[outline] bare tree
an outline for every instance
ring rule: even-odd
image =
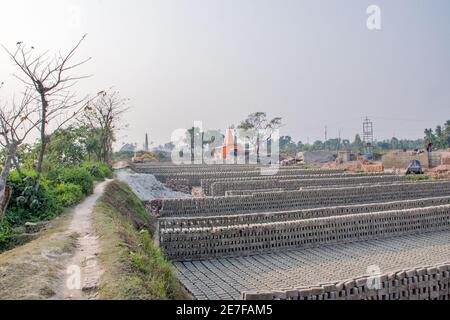
[[[74,55],[87,35],[84,35],[68,53],[64,55],[60,53],[50,58],[47,52],[36,54],[34,52],[34,47],[28,47],[22,42],[17,42],[17,47],[14,51],[10,51],[4,46],[2,46],[11,59],[21,72],[14,76],[25,84],[29,90],[32,90],[39,102],[40,108],[40,146],[36,168],[37,176],[36,190],[37,189],[42,169],[45,151],[50,136],[48,132],[50,124],[56,124],[53,130],[60,128],[69,121],[83,109],[87,98],[78,99],[71,89],[79,80],[90,76],[75,76],[70,74],[72,70],[82,65],[92,58],[88,58],[77,62],[72,62]]]
[[[13,163],[15,163],[15,157],[17,149],[25,140],[31,131],[35,129],[39,126],[40,122],[39,112],[40,108],[30,91],[26,90],[18,104],[15,99],[13,99],[12,108],[7,108],[6,106],[0,110],[0,143],[7,151],[7,155],[1,175],[2,178],[6,178]]]
[[[92,102],[86,107],[81,121],[92,129],[97,133],[100,144],[100,148],[98,156],[99,160],[107,164],[110,162],[112,153],[112,145],[115,140],[116,132],[125,127],[121,120],[122,115],[130,109],[129,104],[129,99],[121,98],[119,92],[115,91],[102,91],[97,94],[97,98],[92,100]]]
[[[6,149],[6,156],[0,176],[0,220],[3,219],[4,212],[8,203],[8,198],[7,194],[6,181],[11,169],[14,163],[20,174],[20,168],[16,159],[16,153],[18,148],[25,140],[30,133],[39,126],[40,122],[39,111],[39,106],[31,91],[28,88],[24,93],[21,100],[17,103],[15,98],[10,109],[6,105],[0,108],[0,145]]]

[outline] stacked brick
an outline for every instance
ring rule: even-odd
[[[211,185],[211,195],[216,197],[225,196],[228,191],[246,191],[265,190],[279,188],[286,190],[298,190],[305,187],[345,186],[350,185],[370,184],[391,183],[405,182],[406,178],[402,176],[388,175],[389,176],[377,175],[370,175],[366,176],[360,176],[356,177],[350,176],[333,177],[324,179],[320,179],[312,178],[308,179],[282,180],[250,181],[228,182],[216,182]]]
[[[395,211],[379,212],[300,220],[294,221],[224,227],[211,228],[192,228],[171,232],[164,230],[160,231],[159,239],[161,248],[170,259],[181,261],[207,259],[213,257],[221,257],[243,256],[291,248],[302,248],[380,239],[419,233],[450,230],[450,205]]]
[[[165,185],[166,187],[179,192],[190,194],[191,192],[191,188],[190,188],[188,180],[184,179],[167,179]]]
[[[165,183],[167,179],[187,179],[191,187],[194,186],[201,186],[202,179],[215,179],[232,178],[245,177],[249,178],[254,177],[258,177],[266,175],[273,176],[280,176],[325,174],[325,173],[330,174],[343,173],[344,171],[340,169],[316,169],[284,168],[282,167],[272,172],[269,168],[258,166],[245,165],[237,166],[196,166],[192,167],[180,166],[173,166],[169,168],[160,168],[153,166],[151,167],[135,165],[133,168],[136,172],[141,173],[152,174],[160,181]]]
[[[168,199],[162,201],[162,209],[159,213],[161,217],[192,216],[204,216],[234,214],[250,212],[272,212],[297,209],[332,206],[338,206],[376,202],[386,202],[398,200],[406,200],[430,197],[450,196],[450,181],[437,181],[433,182],[405,183],[388,185],[360,186],[351,186],[339,188],[329,188],[256,194],[248,196],[216,197],[185,199]]]
[[[173,261],[181,281],[196,299],[333,300],[396,300],[449,299],[450,244],[450,181],[407,182],[404,177],[382,173],[346,173],[340,170],[281,168],[273,175],[261,176],[263,167],[257,165],[185,166],[137,164],[133,168],[139,172],[151,174],[173,188],[190,188],[201,185],[205,198],[159,199],[151,207],[151,211],[158,214],[157,240],[163,252]],[[368,275],[367,267],[377,264],[383,272],[374,276]]]
[[[315,170],[316,174],[312,174],[308,172],[303,174],[298,174],[279,176],[281,175],[270,176],[257,176],[249,178],[247,177],[225,178],[207,179],[202,179],[201,182],[202,191],[205,196],[211,196],[211,188],[212,184],[219,183],[241,183],[263,181],[270,181],[277,180],[275,181],[292,180],[317,179],[346,178],[344,177],[373,177],[380,176],[380,173],[323,173],[323,171],[316,171]],[[395,174],[389,173],[383,173],[382,176],[392,176]]]
[[[450,274],[450,263],[432,267],[404,270],[376,276],[367,276],[354,279],[304,288],[289,290],[280,290],[264,292],[242,292],[242,300],[450,300],[449,284]]]
[[[450,196],[445,197],[439,197],[409,200],[378,203],[373,203],[344,206],[307,209],[275,212],[251,213],[233,215],[205,216],[160,218],[158,221],[160,232],[177,232],[188,229],[193,229],[225,227],[240,226],[269,223],[282,222],[337,216],[349,215],[375,212],[407,210],[408,209],[421,208],[446,205],[450,205]]]
[[[409,235],[377,240],[353,242],[344,245],[340,244],[301,249],[289,250],[284,249],[273,253],[231,258],[220,258],[197,261],[190,261],[174,262],[179,278],[192,294],[198,299],[238,299],[242,297],[240,293],[256,293],[281,292],[309,288],[316,288],[328,284],[346,283],[345,279],[358,279],[370,276],[380,279],[378,275],[389,274],[414,269],[421,269],[449,264],[450,250],[450,231]]]

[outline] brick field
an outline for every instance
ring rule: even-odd
[[[328,170],[293,168],[282,168],[272,176],[261,176],[261,167],[248,165],[200,166],[173,166],[141,165],[134,168],[138,172],[152,174],[161,181],[171,180],[184,181],[187,188],[201,187],[205,197],[180,199],[161,199],[156,206],[149,206],[151,213],[159,216],[157,240],[165,255],[174,262],[180,280],[196,299],[235,299],[346,300],[365,299],[386,300],[449,299],[448,285],[450,266],[450,181],[408,182],[403,176],[381,173],[347,173],[340,170]]]

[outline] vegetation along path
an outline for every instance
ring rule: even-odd
[[[40,237],[22,246],[17,247],[0,255],[0,299],[91,299],[96,297],[98,284],[101,274],[100,266],[97,260],[100,248],[98,239],[95,234],[92,224],[92,214],[95,205],[109,181],[97,183],[93,193],[78,205],[62,216],[50,222],[50,224]]]

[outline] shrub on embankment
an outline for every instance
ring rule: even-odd
[[[95,162],[82,162],[81,167],[87,170],[95,181],[102,181],[106,178],[110,178],[109,179],[113,177],[113,172],[110,167],[109,167],[103,163]]]
[[[32,170],[23,169],[20,175],[17,171],[12,171],[7,179],[7,183],[11,190],[12,194],[3,221],[0,221],[0,252],[9,249],[17,243],[16,238],[24,233],[23,227],[26,222],[31,222],[33,223],[52,220],[63,212],[65,208],[73,206],[82,201],[85,196],[90,195],[93,191],[94,181],[100,181],[112,177],[112,171],[106,165],[99,163],[86,162],[79,165],[55,166],[41,176],[38,190],[33,196],[33,188],[36,176],[36,172]]]
[[[101,268],[106,271],[102,274],[99,290],[99,299],[105,299],[147,300],[154,299],[186,299],[188,296],[174,274],[170,263],[166,260],[161,252],[154,243],[152,237],[155,223],[148,214],[142,203],[124,182],[113,181],[106,188],[104,193],[99,200],[94,211],[94,225],[96,232],[100,239],[101,250],[100,257]]]

